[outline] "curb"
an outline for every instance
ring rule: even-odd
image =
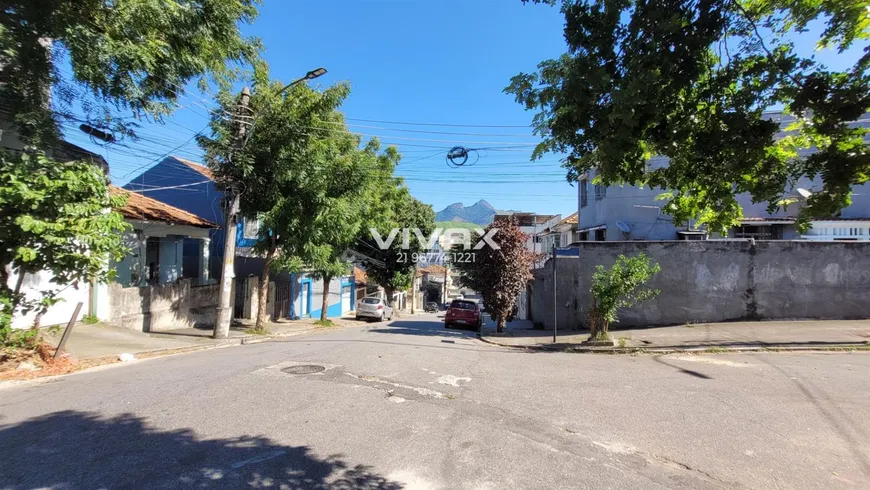
[[[185,354],[215,349],[261,343],[298,335],[312,333],[322,329],[316,327],[282,334],[264,335],[258,335],[221,339],[213,343],[183,347],[158,349],[138,352],[134,353],[136,361],[174,355]],[[91,362],[96,364],[68,372],[51,375],[38,376],[31,378],[19,380],[12,379],[8,380],[0,380],[0,388],[14,385],[18,383],[35,382],[57,378],[85,372],[110,366],[122,365],[126,363],[119,360],[118,355],[112,355],[79,359],[83,363]]]
[[[774,344],[766,346],[747,345],[729,346],[719,346],[713,345],[701,347],[590,347],[578,345],[562,346],[556,347],[543,344],[527,345],[515,345],[501,343],[487,338],[478,334],[477,338],[481,341],[488,344],[506,348],[536,352],[569,353],[584,353],[618,355],[623,354],[648,354],[697,353],[714,354],[772,352],[870,352],[870,342],[834,344],[822,346],[810,345],[778,346]]]

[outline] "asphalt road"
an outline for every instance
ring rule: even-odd
[[[433,314],[295,337],[286,340],[141,361],[25,385],[0,387],[0,488],[356,488],[492,489],[524,488],[870,488],[870,355],[857,353],[672,356],[619,356],[522,352],[483,344],[470,333],[446,329]],[[281,369],[304,370],[303,364],[324,367],[315,374],[287,374]]]

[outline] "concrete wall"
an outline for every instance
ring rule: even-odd
[[[219,285],[191,287],[191,279],[181,279],[177,283],[146,287],[123,287],[116,283],[109,285],[109,322],[138,331],[150,332],[192,327],[214,325],[219,295]]]
[[[591,277],[597,265],[611,266],[619,254],[630,256],[643,252],[661,265],[662,270],[648,285],[662,291],[658,298],[621,312],[619,325],[634,326],[713,322],[752,319],[793,319],[798,318],[843,319],[870,318],[870,242],[758,241],[667,241],[663,242],[586,242],[579,245],[577,257],[558,256],[556,276],[556,317],[560,328],[584,326],[591,299],[589,293]],[[554,324],[552,258],[545,268],[536,270],[533,285],[532,320],[543,322],[548,329]]]

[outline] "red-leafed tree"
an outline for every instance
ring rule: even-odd
[[[506,322],[512,319],[518,297],[533,276],[532,271],[535,255],[525,246],[529,236],[520,231],[515,219],[494,222],[487,226],[484,232],[498,248],[485,241],[481,248],[474,250],[480,239],[480,234],[474,237],[471,244],[472,250],[464,250],[462,245],[454,245],[454,260],[451,265],[460,272],[461,284],[479,293],[486,305],[492,319],[497,322],[497,332],[503,332]]]

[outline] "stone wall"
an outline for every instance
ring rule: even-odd
[[[144,287],[123,287],[115,282],[109,286],[110,322],[121,326],[139,331],[154,332],[181,328],[214,326],[219,295],[219,285],[191,286],[192,279],[181,279],[174,283],[165,285]]]
[[[559,328],[575,328],[586,323],[586,314],[591,302],[589,293],[591,277],[597,265],[611,266],[619,254],[630,256],[642,252],[659,263],[662,270],[648,285],[662,291],[657,298],[619,313],[621,326],[663,325],[761,319],[845,319],[870,318],[870,242],[763,241],[668,241],[640,242],[581,242],[575,256],[559,256],[557,260],[555,314]],[[552,329],[554,316],[553,271],[551,258],[543,269],[536,270],[532,289],[532,320]]]

